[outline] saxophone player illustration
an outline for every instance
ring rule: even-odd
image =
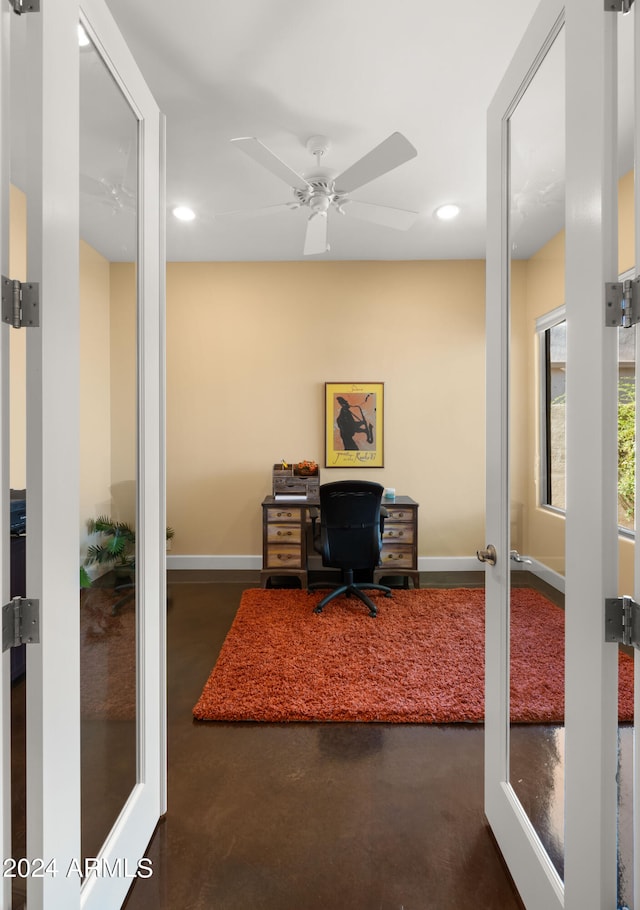
[[[342,441],[345,450],[358,450],[359,446],[354,438],[356,434],[365,434],[367,442],[370,446],[373,442],[373,425],[367,418],[361,405],[351,405],[348,400],[341,396],[337,396],[336,400],[341,407],[337,417],[336,422]],[[370,396],[366,394],[363,405]],[[359,416],[353,412],[357,409]]]

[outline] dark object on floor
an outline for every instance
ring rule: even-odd
[[[18,490],[11,489],[10,494],[10,531],[11,535],[18,535],[26,533],[26,489]]]
[[[11,488],[10,493],[10,597],[26,597],[26,489],[16,490]],[[22,676],[26,670],[26,644],[11,649],[11,681],[13,682]]]
[[[273,588],[301,589],[301,583],[299,578],[292,576],[283,576],[273,575],[267,579],[265,587],[268,589]]]

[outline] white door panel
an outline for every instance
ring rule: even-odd
[[[161,652],[165,623],[163,424],[163,278],[161,116],[103,0],[59,0],[28,16],[29,73],[27,201],[29,279],[40,283],[41,328],[27,330],[27,592],[41,602],[41,643],[27,647],[27,856],[55,862],[56,873],[27,879],[29,910],[82,907],[115,909],[122,904],[164,806],[165,793],[164,660]],[[84,415],[80,408],[82,367],[80,352],[86,318],[81,306],[80,247],[89,243],[80,218],[80,139],[86,147],[78,101],[81,75],[78,24],[81,18],[93,42],[94,57],[130,112],[133,137],[134,252],[129,260],[122,252],[123,268],[131,261],[132,377],[128,391],[131,414],[133,507],[135,516],[135,669],[128,685],[134,693],[132,780],[89,853],[81,835],[90,827],[87,794],[103,782],[93,779],[85,757],[98,741],[109,739],[108,715],[97,735],[81,722],[80,604],[78,570],[86,549],[80,530],[88,518],[82,496]],[[117,279],[113,258],[94,247],[90,249],[111,283]],[[80,874],[87,859],[100,871],[83,879]],[[112,487],[122,479],[112,468]]]
[[[604,328],[603,285],[616,278],[615,212],[617,175],[614,166],[615,117],[616,13],[604,12],[602,0],[542,0],[489,109],[488,132],[487,355],[487,541],[496,547],[496,565],[487,567],[486,722],[485,802],[487,816],[527,910],[616,906],[616,767],[617,757],[616,646],[603,643],[604,601],[617,591],[617,511],[616,468],[617,334]],[[517,110],[550,56],[560,34],[565,44],[565,72],[556,89],[566,97],[566,230],[565,253],[567,332],[567,445],[565,727],[564,881],[554,865],[510,781],[509,690],[509,627],[511,524],[510,502],[513,489],[511,386],[514,363],[511,342],[511,277],[513,236],[510,155],[514,151]],[[540,149],[549,139],[541,130]]]
[[[510,259],[509,211],[510,207],[510,120],[562,27],[565,4],[551,0],[539,8],[505,76],[488,114],[488,207],[487,272],[487,540],[495,546],[497,554],[496,565],[487,569],[485,582],[487,605],[486,628],[485,811],[518,889],[528,909],[548,910],[563,906],[563,888],[561,879],[546,853],[510,782],[509,692],[509,624],[511,527],[510,522],[511,491],[510,450]]]

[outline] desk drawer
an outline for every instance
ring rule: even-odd
[[[274,542],[291,543],[299,544],[301,541],[301,527],[299,522],[292,522],[281,521],[279,522],[271,522],[267,524],[267,540],[269,544]]]
[[[302,568],[302,555],[300,545],[290,545],[273,543],[267,546],[266,553],[266,568]]]
[[[413,544],[414,540],[414,523],[410,523],[396,522],[392,523],[385,520],[383,539],[384,542],[393,541],[409,544]]]
[[[380,561],[380,566],[392,568],[396,567],[409,568],[414,568],[413,557],[413,547],[400,544],[395,543],[384,543],[381,554]]]
[[[399,506],[390,506],[383,503],[388,515],[385,519],[385,523],[400,522],[414,522],[415,510]]]
[[[282,507],[271,507],[266,509],[266,517],[268,523],[275,522],[300,522],[301,518],[301,509],[295,507],[286,506]]]

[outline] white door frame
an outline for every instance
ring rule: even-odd
[[[30,167],[28,186],[29,279],[41,283],[41,329],[30,329],[27,341],[27,479],[29,522],[27,541],[27,592],[41,601],[41,643],[27,648],[27,857],[56,860],[57,874],[28,880],[29,908],[118,908],[132,883],[131,877],[91,876],[80,889],[79,876],[66,872],[80,856],[79,543],[79,219],[78,102],[79,56],[76,27],[81,17],[139,120],[139,166],[138,345],[138,514],[137,518],[138,680],[138,781],[99,854],[112,867],[117,858],[134,871],[165,808],[165,667],[162,653],[166,609],[165,568],[163,345],[164,297],[163,181],[160,164],[161,116],[103,0],[56,0],[28,17],[31,68]]]
[[[604,599],[617,593],[616,437],[617,365],[616,333],[604,329],[603,304],[604,280],[616,280],[614,144],[616,17],[603,11],[603,0],[542,0],[489,109],[488,122],[487,353],[487,540],[497,548],[497,563],[486,570],[486,627],[485,812],[527,910],[616,906],[616,769],[617,747],[616,676],[617,646],[604,644]],[[568,354],[567,383],[566,663],[565,871],[564,886],[509,783],[509,716],[508,693],[509,628],[509,352],[508,119],[563,18],[566,37],[566,107],[567,111],[566,184],[566,307],[571,340]],[[608,441],[594,446],[593,439]]]
[[[618,595],[617,456],[617,395],[618,373],[617,330],[604,328],[604,282],[617,280],[617,66],[617,17],[596,0],[567,0],[567,27],[566,296],[568,334],[567,395],[566,647],[565,670],[566,729],[565,784],[565,907],[571,910],[591,905],[616,907],[617,855],[617,645],[604,643],[604,600]]]
[[[79,355],[78,233],[78,117],[64,97],[78,97],[77,40],[67,24],[77,16],[77,0],[64,0],[59,4],[42,4],[41,13],[27,13],[27,45],[31,60],[29,73],[27,145],[30,151],[27,180],[28,280],[40,283],[41,328],[27,330],[27,488],[29,514],[27,542],[27,595],[40,601],[41,619],[40,644],[27,647],[27,858],[56,862],[56,874],[27,879],[27,901],[37,909],[66,904],[71,908],[79,907],[80,883],[77,877],[64,874],[80,851],[79,616],[76,570],[79,549],[78,528],[79,502],[77,479],[79,472]]]

